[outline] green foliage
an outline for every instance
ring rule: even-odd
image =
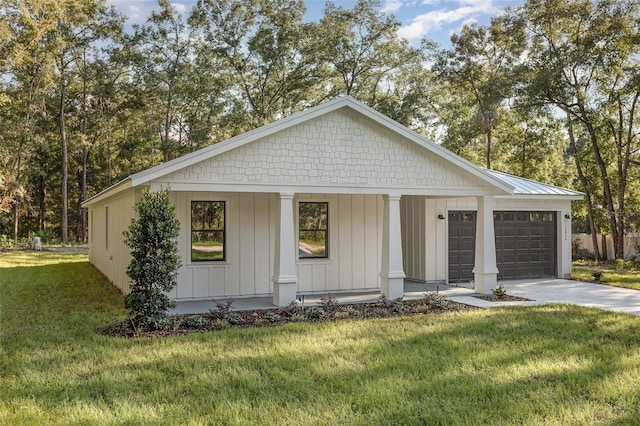
[[[265,318],[268,322],[273,323],[280,321],[281,317],[280,315],[274,312],[267,312],[269,313],[265,314]]]
[[[424,297],[424,301],[427,306],[436,309],[442,309],[446,307],[447,303],[446,299],[441,295],[437,292],[425,292]]]
[[[190,328],[200,328],[205,326],[209,323],[208,319],[200,315],[192,315],[183,319],[181,323],[184,326]]]
[[[171,301],[167,295],[177,284],[177,274],[180,263],[176,238],[179,232],[179,223],[175,215],[175,208],[168,198],[168,188],[155,192],[146,191],[141,201],[134,206],[138,217],[133,219],[127,231],[124,232],[125,242],[131,250],[132,259],[126,271],[132,282],[130,294],[126,296],[125,301],[131,320],[137,327],[162,329],[166,327],[166,321],[169,309],[175,306],[175,302]]]
[[[36,236],[40,237],[42,245],[43,244],[53,244],[58,242],[59,240],[58,236],[55,232],[48,230],[40,230],[35,233],[35,237]]]
[[[233,299],[229,299],[225,302],[215,302],[215,308],[209,310],[210,317],[215,320],[223,319],[230,313],[233,308]]]
[[[503,299],[507,294],[506,290],[502,285],[498,285],[496,288],[491,290],[491,291],[493,295],[494,296],[499,299]]]
[[[602,279],[604,274],[603,271],[597,270],[596,270],[592,272],[591,275],[595,281],[600,282]]]
[[[311,321],[314,320],[319,319],[326,315],[326,311],[322,308],[319,306],[312,306],[308,308],[305,311],[304,315],[306,319]]]
[[[245,321],[242,316],[236,313],[230,313],[225,315],[225,319],[229,324],[234,325],[239,325],[244,323]]]
[[[330,312],[334,310],[338,307],[338,300],[333,294],[329,293],[326,297],[323,297],[320,299],[321,301],[319,306],[323,309],[328,312]]]

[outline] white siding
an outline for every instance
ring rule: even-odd
[[[273,287],[271,282],[275,244],[275,233],[278,202],[274,194],[247,193],[180,192],[170,194],[176,204],[178,217],[182,225],[179,240],[179,246],[183,264],[179,273],[179,285],[171,296],[177,300],[231,297],[265,296],[272,293]],[[329,259],[305,259],[297,261],[298,275],[298,291],[302,293],[350,291],[380,288],[379,276],[382,229],[381,225],[383,204],[381,196],[366,195],[336,195],[296,194],[295,201],[327,201],[329,205]],[[217,200],[226,202],[226,262],[190,262],[190,204],[192,200]]]
[[[126,269],[130,261],[130,249],[125,245],[123,233],[128,227],[134,215],[134,205],[140,198],[141,190],[129,189],[113,197],[91,205],[89,209],[89,260],[99,270],[118,288],[124,293],[128,293],[130,289],[130,281],[126,274]]]

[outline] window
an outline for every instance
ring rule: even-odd
[[[191,201],[191,261],[225,261],[225,201]]]
[[[299,202],[299,258],[328,258],[328,202]]]

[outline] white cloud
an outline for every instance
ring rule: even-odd
[[[400,9],[404,3],[400,0],[386,0],[384,5],[380,11],[382,13],[393,13]]]
[[[479,15],[496,14],[499,10],[494,4],[493,0],[459,0],[454,2],[444,2],[450,5],[444,5],[438,10],[434,10],[417,16],[411,20],[410,24],[404,26],[399,29],[398,33],[400,37],[410,40],[418,39],[431,32],[439,30],[445,25],[453,24],[459,22],[470,22],[477,21]],[[422,4],[433,4],[433,0],[425,0]],[[455,2],[455,6],[451,4]]]

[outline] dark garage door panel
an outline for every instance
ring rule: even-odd
[[[556,212],[529,212],[499,211],[494,213],[494,222],[496,238],[496,258],[499,271],[498,280],[551,277],[556,276]],[[448,237],[449,247],[449,282],[466,281],[473,279],[473,269],[475,257],[476,212],[468,211],[450,211],[448,217],[449,233]]]
[[[496,239],[496,248],[497,264],[499,271],[498,279],[514,279],[552,277],[556,276],[556,212],[515,212],[501,211],[494,213],[494,220]]]
[[[475,252],[476,212],[470,211],[452,211],[448,213],[449,233],[448,239],[449,245],[448,267],[449,277],[449,282],[468,281],[473,280],[473,275],[472,271],[475,263]]]

